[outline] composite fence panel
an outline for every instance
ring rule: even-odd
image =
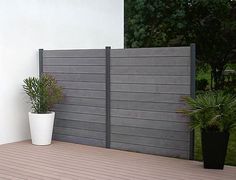
[[[189,119],[177,113],[177,110],[184,107],[181,97],[190,95],[190,68],[191,60],[190,47],[171,47],[169,48],[151,48],[111,50],[111,147],[119,149],[176,157],[189,158],[190,138],[190,133],[188,125]]]
[[[46,73],[52,74],[57,80],[59,85],[63,87],[65,98],[61,103],[55,105],[56,117],[53,136],[54,139],[71,142],[139,152],[155,154],[174,157],[188,158],[192,158],[193,152],[193,137],[189,128],[189,119],[175,112],[185,106],[181,99],[182,96],[193,96],[194,92],[194,66],[192,62],[193,58],[194,49],[190,47],[167,47],[165,48],[114,49],[107,48],[102,50],[93,49],[89,50],[45,50],[40,52],[40,71]]]
[[[63,87],[64,95],[64,100],[60,103],[55,105],[54,109],[56,112],[56,116],[54,128],[53,139],[58,140],[104,147],[105,145],[105,50],[100,50],[92,49],[90,50],[43,50],[43,72],[53,75],[56,79],[59,85]]]

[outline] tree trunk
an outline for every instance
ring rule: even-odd
[[[212,70],[212,74],[214,82],[214,89],[217,90],[223,89],[224,83],[223,72],[223,68],[219,69],[218,69],[215,67],[213,67]]]

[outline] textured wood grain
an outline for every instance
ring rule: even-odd
[[[229,166],[225,166],[224,170],[215,170],[203,169],[202,162],[185,160],[174,158],[170,158],[144,154],[102,148],[55,141],[50,146],[34,146],[29,141],[0,145],[0,179],[21,180],[106,180],[174,180],[234,180],[236,176],[236,167]],[[150,148],[146,149],[142,146],[118,143],[112,143],[112,147],[137,151],[137,149],[141,149],[147,153],[158,152],[163,155],[173,154],[174,152],[167,149],[157,148]],[[176,156],[181,153],[176,150],[175,152]]]

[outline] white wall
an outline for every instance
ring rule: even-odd
[[[38,76],[38,48],[49,49],[67,49],[90,48],[103,48],[107,45],[111,45],[114,48],[123,48],[124,39],[123,28],[124,24],[123,19],[123,0],[0,0],[0,144],[18,141],[30,138],[27,113],[31,108],[26,102],[26,97],[22,89],[22,81],[29,76]]]

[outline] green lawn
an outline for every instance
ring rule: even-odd
[[[236,166],[236,131],[235,129],[232,133],[231,131],[229,143],[228,145],[228,149],[227,153],[226,160],[225,164],[230,165]],[[200,130],[198,129],[196,130],[195,131],[195,159],[198,160],[202,160],[201,142]]]

